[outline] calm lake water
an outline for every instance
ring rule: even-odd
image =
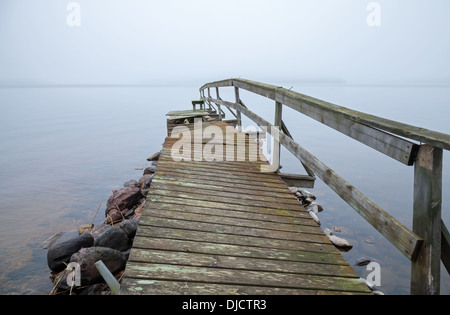
[[[104,208],[112,190],[121,188],[124,181],[140,178],[142,171],[137,169],[148,165],[146,158],[160,149],[166,135],[165,115],[169,110],[190,109],[190,101],[199,97],[199,85],[190,87],[134,87],[0,88],[0,265],[0,294],[19,294],[27,289],[46,295],[52,288],[46,261],[46,250],[42,249],[42,243],[52,235],[61,231],[76,231],[79,225],[90,223],[98,207],[102,205],[95,223],[104,221]],[[412,225],[413,170],[310,119],[287,108],[284,112],[284,120],[296,141],[354,185],[408,227]],[[347,107],[441,132],[450,133],[450,87],[414,86],[398,86],[294,85],[293,90]],[[350,240],[354,248],[343,256],[353,265],[362,256],[380,263],[382,269],[381,290],[388,294],[409,294],[410,276],[410,262],[319,179],[313,191],[325,209],[320,215],[323,228],[342,227],[342,236]],[[242,91],[241,98],[248,107],[268,120],[273,121],[273,103],[261,97]],[[448,192],[450,187],[449,154],[445,150],[443,184],[444,190],[443,213],[444,221],[450,226],[450,205]],[[283,171],[299,173],[303,171],[299,162],[283,150],[282,157]],[[441,294],[450,294],[450,279],[443,268]],[[235,98],[232,90],[223,90],[220,97],[230,100]],[[363,277],[369,275],[364,266],[354,268]],[[275,83],[290,88],[293,84]]]

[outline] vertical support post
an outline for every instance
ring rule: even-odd
[[[237,122],[238,130],[238,131],[242,131],[242,116],[240,111],[238,110],[236,110],[237,119],[238,123]],[[240,100],[239,89],[238,87],[235,87],[235,102],[238,104],[240,104]]]
[[[211,96],[211,92],[209,87],[207,88],[208,92],[208,97],[210,100]],[[212,111],[211,107],[211,103],[212,102],[208,101],[208,105],[210,110]]]
[[[441,222],[441,230],[442,228],[441,235],[441,258],[442,262],[446,269],[449,274],[450,274],[450,234],[444,222],[442,220]]]
[[[436,295],[440,294],[440,271],[441,249],[441,220],[442,198],[442,168],[443,150],[429,145],[421,145],[415,164],[414,187],[414,200],[413,231],[425,240],[416,260],[412,262],[411,285],[411,294],[416,295]]]
[[[278,137],[278,140],[277,137],[272,137],[274,138],[274,142],[273,149],[274,147],[273,158],[273,168],[277,170],[278,172],[280,168],[281,148],[281,144]],[[282,128],[282,110],[283,106],[281,102],[276,102],[275,109],[275,118],[274,125],[278,130],[279,131],[273,134],[277,135],[281,132]]]
[[[219,116],[219,120],[222,121],[222,115],[221,106],[220,104],[216,104],[217,106]],[[219,101],[220,100],[219,89],[220,88],[216,87],[216,97]]]
[[[205,100],[205,108],[206,110],[206,105],[208,105],[208,112],[211,112],[212,108],[211,110],[211,106],[209,100],[207,101]],[[203,99],[206,99],[205,90],[205,89],[202,90],[203,98]],[[209,91],[209,87],[208,89],[208,98],[210,94]]]

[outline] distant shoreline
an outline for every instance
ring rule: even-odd
[[[175,83],[171,84],[166,84],[30,84],[22,85],[18,84],[12,85],[0,85],[0,88],[4,89],[9,88],[140,88],[163,87],[169,87],[190,86],[196,84],[190,83]],[[392,83],[394,84],[386,83],[353,83],[313,82],[293,82],[298,86],[319,86],[354,87],[413,87],[422,88],[427,87],[446,88],[450,87],[450,83]]]

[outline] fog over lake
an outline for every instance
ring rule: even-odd
[[[52,287],[42,242],[52,235],[62,231],[74,231],[92,217],[100,204],[104,207],[112,190],[121,188],[125,181],[139,178],[150,154],[159,151],[166,135],[166,113],[172,110],[190,109],[190,100],[199,99],[199,87],[208,82],[238,77],[277,85],[356,110],[450,134],[450,71],[449,0],[352,1],[348,0],[257,0],[168,0],[164,1],[122,0],[37,1],[1,0],[0,5],[0,214],[3,218],[0,222],[0,293],[49,292]],[[283,118],[297,141],[408,227],[412,226],[413,170],[286,107]],[[409,294],[410,262],[324,184],[318,180],[314,192],[325,209],[321,219],[324,227],[342,226],[351,231],[347,236],[356,246],[343,256],[352,264],[362,256],[370,257],[382,265],[383,291],[389,294]],[[273,102],[243,91],[240,96],[249,108],[271,122],[274,117]],[[442,216],[450,227],[450,204],[447,192],[450,184],[449,154],[444,150],[443,195]],[[304,171],[296,160],[283,149],[282,156],[283,171],[297,173]],[[450,278],[442,267],[442,294],[450,294]],[[220,97],[233,101],[233,89],[224,89]],[[361,276],[368,274],[364,268],[354,267]],[[99,215],[96,224],[105,219]]]

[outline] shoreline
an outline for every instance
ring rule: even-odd
[[[102,205],[100,205],[91,223],[79,226],[78,232],[61,232],[53,235],[44,242],[43,248],[47,250],[47,262],[53,287],[48,295],[109,295],[113,293],[95,268],[95,262],[101,259],[119,282],[125,270],[134,239],[154,174],[159,160],[160,151],[147,158],[151,165],[143,169],[143,176],[138,180],[130,180],[124,183],[122,189],[113,191],[107,202],[104,222],[95,226],[94,222]],[[78,283],[72,282],[70,277],[75,278],[78,274],[80,278]]]

